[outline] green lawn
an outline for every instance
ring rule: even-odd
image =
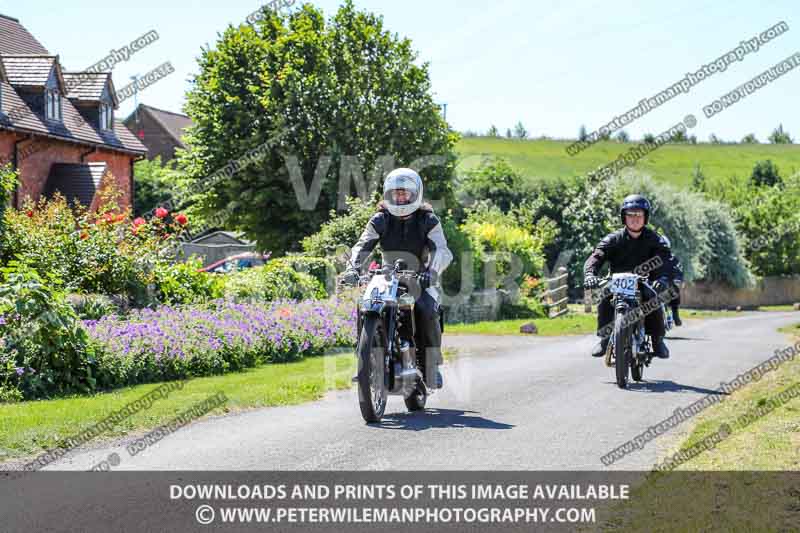
[[[749,177],[757,160],[771,159],[778,167],[783,177],[800,171],[800,145],[713,145],[709,144],[687,145],[678,144],[662,146],[638,162],[635,168],[651,175],[657,181],[668,182],[680,187],[689,186],[695,165],[699,163],[704,174],[710,180],[732,176]],[[575,156],[569,156],[564,150],[572,142],[544,140],[527,140],[481,137],[461,138],[457,146],[460,159],[460,169],[465,170],[478,165],[484,155],[494,155],[506,158],[510,164],[531,180],[551,179],[584,174],[610,162],[638,143],[599,142]]]
[[[245,371],[218,376],[191,379],[184,387],[153,403],[151,407],[123,421],[111,431],[100,437],[118,437],[130,432],[153,428],[169,420],[182,411],[218,392],[222,392],[230,399],[225,407],[216,409],[212,414],[251,408],[296,404],[321,398],[328,390],[348,388],[356,367],[352,351],[319,357],[312,357],[294,363],[269,364]],[[63,439],[97,423],[109,414],[155,389],[159,384],[146,384],[94,395],[52,400],[33,401],[14,404],[0,404],[0,461],[36,453],[55,445]],[[325,369],[333,370],[327,380]]]

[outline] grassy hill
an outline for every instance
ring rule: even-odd
[[[758,160],[770,159],[778,166],[781,176],[786,177],[800,171],[800,145],[782,145],[760,144],[754,145],[668,144],[654,151],[638,162],[634,168],[649,174],[658,181],[668,182],[681,187],[690,185],[693,168],[698,163],[707,179],[712,180],[733,175],[743,178],[750,176],[753,167]],[[564,149],[572,142],[547,140],[526,140],[484,137],[462,138],[457,147],[460,157],[460,169],[465,170],[478,165],[484,155],[496,155],[504,158],[524,175],[532,179],[550,179],[573,175],[581,175],[612,161],[639,143],[600,142],[573,156],[569,156]]]

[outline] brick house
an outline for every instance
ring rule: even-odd
[[[112,176],[121,192],[120,206],[124,208],[133,205],[134,185],[133,164],[147,154],[147,149],[113,114],[118,105],[110,72],[96,73],[65,71],[57,55],[52,54],[14,18],[0,14],[0,166],[9,163],[19,172],[20,182],[12,200],[14,207],[20,207],[26,198],[34,199],[60,192],[71,201],[77,200],[93,209],[97,208],[99,187],[104,176]]]
[[[175,156],[175,148],[185,148],[182,138],[185,133],[185,129],[192,126],[192,120],[187,116],[179,113],[158,109],[141,103],[135,111],[125,119],[124,123],[135,136],[145,145],[148,150],[147,158],[151,160],[160,155],[162,164],[172,160]]]

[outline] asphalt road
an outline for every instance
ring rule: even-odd
[[[671,331],[667,341],[673,355],[669,361],[656,360],[645,372],[645,381],[622,391],[614,384],[613,370],[588,355],[595,338],[588,336],[549,338],[445,335],[444,345],[458,348],[459,358],[445,366],[445,388],[430,398],[425,413],[408,414],[401,397],[391,397],[381,425],[365,426],[359,412],[355,389],[330,394],[323,400],[293,407],[267,408],[201,420],[180,430],[132,458],[124,448],[129,439],[80,450],[49,466],[51,470],[86,470],[116,452],[120,460],[113,470],[535,470],[604,470],[599,457],[708,393],[773,355],[775,349],[788,346],[788,338],[775,330],[800,320],[798,313],[743,313],[737,317],[694,321]],[[615,469],[649,469],[688,430],[689,421],[609,467]]]

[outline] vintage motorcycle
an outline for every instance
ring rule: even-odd
[[[416,272],[407,268],[401,259],[392,266],[387,265],[369,270],[368,274],[361,277],[359,286],[367,285],[358,303],[357,329],[359,333],[356,354],[358,361],[358,373],[356,379],[358,385],[360,410],[365,421],[369,423],[380,422],[385,410],[388,395],[403,395],[407,409],[411,411],[423,410],[431,393],[425,381],[426,371],[424,350],[418,349],[416,325],[414,315],[415,295],[411,293],[419,289]]]
[[[643,303],[641,291],[644,286],[651,288],[647,277],[634,273],[616,273],[601,281],[600,288],[611,293],[614,312],[613,332],[605,354],[605,365],[615,368],[617,386],[623,389],[627,388],[629,374],[636,382],[643,381],[644,367],[649,366],[654,356],[652,339],[645,331],[644,317],[652,311],[652,306],[662,306],[666,332],[673,328],[673,320],[670,306],[665,306],[660,297]]]

